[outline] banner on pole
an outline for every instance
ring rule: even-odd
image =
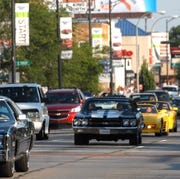
[[[17,46],[29,46],[29,3],[16,3],[15,6],[15,25],[16,31],[15,35],[16,43]]]

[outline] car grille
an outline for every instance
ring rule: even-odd
[[[48,113],[50,117],[50,118],[57,119],[63,119],[68,117],[69,115],[69,110],[56,110],[52,111],[49,111]]]
[[[121,119],[117,119],[116,117],[116,119],[112,118],[104,119],[105,118],[101,119],[103,118],[98,119],[100,118],[94,118],[92,119],[93,118],[89,119],[89,126],[92,127],[122,127],[122,121]]]

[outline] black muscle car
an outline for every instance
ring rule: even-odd
[[[111,141],[109,140],[117,141],[120,139],[124,140],[129,138],[129,145],[137,145],[142,143],[142,129],[144,126],[144,122],[143,117],[140,111],[139,111],[135,102],[133,99],[122,97],[95,97],[87,99],[83,106],[81,110],[75,117],[73,121],[74,139],[74,145],[85,145],[89,144],[89,140],[94,139],[98,141],[102,140]]]
[[[25,116],[18,107],[11,99],[4,97],[0,96],[0,176],[7,177],[12,177],[15,170],[17,171],[15,172],[24,172],[28,171],[29,167],[29,155],[30,151],[32,148],[33,144],[34,126],[32,122],[26,118],[26,114]]]

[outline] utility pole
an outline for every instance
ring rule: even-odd
[[[13,0],[11,0],[11,30],[12,46],[11,56],[12,66],[12,83],[16,83],[16,46],[15,42],[16,44],[15,39],[15,1]]]
[[[59,46],[60,44],[60,23],[59,8],[59,0],[56,0],[56,13],[57,27],[57,40]],[[59,88],[63,87],[62,86],[62,65],[61,58],[60,49],[59,47],[59,51],[57,59],[58,61],[58,80]]]

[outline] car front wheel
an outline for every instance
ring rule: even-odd
[[[15,168],[16,172],[25,172],[29,170],[29,152],[27,152],[27,153],[23,155],[24,156],[19,159],[15,161]]]
[[[77,145],[88,145],[89,143],[89,141],[88,136],[87,136],[83,134],[74,134],[74,144]]]
[[[8,161],[6,162],[1,162],[0,165],[0,176],[5,177],[12,177],[14,172],[14,162],[12,161]]]

